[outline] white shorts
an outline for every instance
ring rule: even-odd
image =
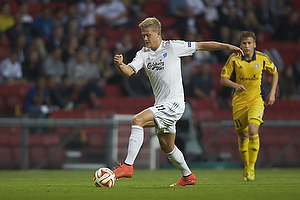
[[[180,102],[171,102],[169,103],[159,104],[148,108],[152,113],[154,117],[155,121],[157,125],[155,129],[156,134],[163,133],[170,133],[175,134],[176,132],[176,122],[180,119],[184,112],[185,108],[185,104],[184,102],[178,103]]]

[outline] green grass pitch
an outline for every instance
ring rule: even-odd
[[[0,200],[18,199],[23,200],[61,200],[77,200],[82,199],[87,200],[94,199],[143,200],[148,199],[161,200],[173,200],[206,199],[211,200],[215,199],[222,200],[232,199],[255,200],[261,199],[266,200],[285,200],[300,199],[300,168],[298,169],[260,169],[256,170],[256,180],[251,182],[244,182],[242,179],[242,169],[213,170],[197,169],[192,170],[198,179],[198,183],[194,186],[176,187],[169,187],[170,184],[178,181],[181,176],[180,171],[173,169],[157,170],[153,171],[147,170],[135,170],[134,178],[117,180],[115,186],[111,188],[97,188],[93,183],[92,179],[94,171],[88,170],[52,170],[30,171],[0,171]]]

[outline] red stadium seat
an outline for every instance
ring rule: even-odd
[[[117,98],[115,97],[106,97],[102,99],[103,105],[103,109],[104,109],[108,108],[113,109],[115,110],[118,106],[119,102]]]
[[[46,153],[46,149],[42,146],[33,146],[29,148],[29,158],[30,166],[33,167],[34,167],[45,159],[47,155]]]
[[[9,169],[13,168],[14,164],[14,160],[12,156],[11,148],[7,146],[2,146],[1,144],[0,149],[0,169],[6,168],[4,169]]]
[[[102,110],[94,109],[87,109],[85,110],[84,111],[84,118],[93,118],[100,119],[105,118],[105,116]]]
[[[120,86],[112,85],[105,85],[104,88],[106,97],[116,97],[123,96],[123,92]]]

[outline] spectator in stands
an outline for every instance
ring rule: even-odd
[[[4,59],[1,64],[0,67],[0,75],[4,81],[5,84],[13,85],[22,83],[22,69],[21,64],[18,60],[18,53],[16,50],[12,50],[9,57]]]
[[[299,53],[297,61],[293,64],[293,71],[295,82],[296,87],[296,91],[297,95],[300,95],[300,53]]]
[[[44,76],[39,76],[37,80],[35,85],[29,90],[27,94],[24,102],[23,109],[24,113],[30,116],[31,117],[42,118],[46,118],[51,108],[51,104],[48,87],[46,85],[46,77]],[[35,132],[39,134],[43,133],[44,131],[43,127],[38,127]]]
[[[81,18],[83,28],[85,28],[91,26],[95,26],[96,24],[96,20],[95,16],[96,12],[96,7],[94,2],[92,1],[94,0],[83,0],[79,3],[78,4],[78,14]]]
[[[25,46],[27,47],[31,44],[32,40],[33,37],[37,37],[40,36],[38,29],[31,23],[24,23],[22,20],[22,13],[20,12],[16,12],[15,15],[15,25],[7,30],[6,33],[6,34],[10,41],[11,46],[14,47],[15,47],[18,35],[23,34],[25,35],[26,40]]]
[[[275,32],[274,36],[276,40],[283,41],[289,41],[300,42],[300,29],[299,16],[297,11],[296,10],[292,10],[292,11],[288,17],[288,19],[286,20],[282,20],[279,25]]]
[[[41,37],[45,40],[46,40],[52,37],[53,32],[54,28],[54,22],[52,16],[50,7],[48,5],[44,5],[42,9],[42,13],[41,14],[34,22],[35,27],[40,31]]]
[[[79,49],[76,49],[75,57],[69,60],[66,65],[66,72],[72,83],[78,85],[84,85],[87,83],[86,76],[86,59],[85,54],[82,48],[77,48]]]
[[[241,19],[238,17],[236,8],[234,6],[230,6],[228,9],[228,14],[227,16],[219,15],[219,25],[222,26],[228,26],[230,30],[241,30],[242,28]]]
[[[220,27],[220,31],[218,37],[217,35],[217,40],[221,42],[224,42],[231,43],[231,31],[229,27],[225,25],[224,25]],[[218,51],[214,52],[217,57],[218,61],[218,62],[222,62],[222,63],[226,62],[227,59],[230,54],[230,51],[229,53],[225,51],[221,50],[222,51]]]
[[[125,94],[130,97],[152,97],[152,90],[151,85],[149,81],[145,71],[144,70],[139,73],[138,73],[131,77],[124,77],[123,80],[122,88]]]
[[[216,30],[217,26],[217,22],[219,21],[219,13],[213,1],[207,1],[206,0],[207,4],[204,14],[204,18],[207,25],[212,31]]]
[[[62,60],[64,63],[65,64],[71,59],[74,57],[75,57],[75,52],[79,45],[78,44],[78,38],[75,36],[70,36],[72,37],[66,38],[66,41],[63,48],[62,59]]]
[[[270,5],[268,4],[268,0],[260,0],[259,2],[259,6],[257,6],[255,13],[256,16],[259,24],[261,25],[261,31],[266,32],[273,33],[274,31],[275,18],[274,18],[273,14],[270,9]]]
[[[64,37],[64,30],[62,25],[56,25],[54,29],[53,36],[47,40],[45,45],[48,53],[52,52],[53,49],[57,47],[61,47],[61,48],[63,47]]]
[[[292,3],[290,1],[274,0],[270,0],[268,1],[269,3],[270,9],[275,18],[276,19],[277,19],[284,14],[285,10],[287,6],[291,8],[292,10]]]
[[[97,52],[98,52],[97,43],[96,45],[96,40],[95,36],[91,35],[90,35],[86,37],[84,43],[82,47],[81,47],[84,52],[86,57],[88,57],[89,53],[94,51]]]
[[[39,58],[39,54],[38,51],[34,50],[30,50],[32,51],[29,51],[28,55],[25,59],[25,60],[22,64],[22,69],[23,79],[24,79],[26,83],[35,83],[37,79],[41,74],[42,71],[41,66],[41,62]]]
[[[19,62],[23,62],[25,59],[26,45],[25,47],[26,43],[26,39],[25,35],[21,33],[21,34],[18,35],[16,39],[16,45],[11,48],[15,49],[18,53],[18,60]]]
[[[64,25],[64,21],[65,13],[63,9],[59,7],[55,8],[53,15],[53,19],[54,27],[58,26],[62,26]]]
[[[63,102],[62,98],[59,93],[58,89],[58,85],[56,83],[55,77],[53,76],[48,76],[46,82],[47,82],[46,84],[48,88],[49,92],[49,96],[50,100],[52,106],[56,106],[60,108],[63,108],[65,106]]]
[[[210,64],[207,62],[202,64],[199,72],[192,77],[191,81],[189,86],[190,96],[197,98],[206,99],[215,99],[216,97],[216,92],[214,88],[212,75],[210,73]]]
[[[103,4],[99,5],[99,6],[96,11],[96,16],[101,19],[105,21],[108,26],[112,28],[125,27],[129,21],[128,18],[128,12],[125,6],[121,1],[117,0],[106,0]]]
[[[135,21],[137,21],[137,20],[145,17],[148,15],[142,10],[144,10],[145,2],[145,0],[129,0],[125,1],[122,1],[126,7],[128,11],[128,16]]]
[[[256,8],[256,7],[253,0],[248,0],[250,1],[244,1],[244,11],[246,11],[250,10],[255,12]]]
[[[97,31],[96,26],[88,26],[90,27],[86,27],[85,32],[85,37],[91,36],[95,36],[93,37],[97,38]]]
[[[61,83],[60,85],[57,85],[55,79],[55,77],[51,76],[47,77],[47,86],[49,90],[49,95],[52,107],[52,110],[54,106],[54,108],[59,109],[69,110],[73,109],[73,103],[71,100],[74,91],[74,87],[72,85],[68,85],[68,77],[64,75],[62,78]]]
[[[104,84],[104,80],[103,82],[99,69],[97,61],[98,51],[90,51],[87,57],[88,57],[86,65],[86,75],[87,80],[103,85]]]
[[[187,3],[188,7],[192,9],[193,15],[198,16],[203,16],[204,12],[205,14],[206,7],[205,2],[204,4],[203,0],[187,0]]]
[[[201,28],[197,20],[196,16],[195,16],[191,7],[187,7],[185,13],[185,14],[183,17],[177,18],[176,22],[171,26],[168,28],[178,30],[180,38],[186,38],[189,33],[196,35],[197,34],[201,34]]]
[[[61,83],[58,88],[58,91],[61,97],[62,101],[65,106],[64,105],[64,109],[68,110],[73,109],[74,105],[74,102],[73,104],[72,100],[74,93],[74,86],[71,82],[68,76],[67,75],[63,75],[61,81]]]
[[[182,79],[185,87],[187,88],[189,85],[192,77],[196,74],[196,70],[195,68],[197,64],[197,61],[196,63],[194,59],[193,61],[193,57],[189,56],[188,56],[181,58],[181,65]]]
[[[79,26],[77,21],[75,20],[70,20],[67,25],[66,27],[65,36],[65,37],[69,38],[67,37],[71,37],[73,36],[78,37],[79,41],[83,35],[83,32],[79,32],[78,26]]]
[[[99,51],[98,60],[98,65],[100,73],[102,77],[106,83],[106,84],[110,84],[115,82],[114,81],[112,81],[123,77],[118,76],[118,74],[114,67],[113,69],[112,62],[112,58],[110,53],[107,49],[103,49]]]
[[[36,50],[39,54],[40,59],[41,59],[43,62],[47,55],[47,52],[44,41],[43,40],[41,37],[35,37],[32,41],[31,45],[28,49],[29,51],[32,50]]]
[[[108,36],[104,34],[102,35],[100,35],[100,36],[97,43],[99,51],[104,49],[109,50],[108,43]],[[111,61],[110,59],[111,62],[112,60],[112,56],[110,56]]]
[[[242,29],[247,31],[254,32],[257,36],[258,30],[259,32],[260,25],[255,15],[254,11],[250,10],[247,10],[245,13],[245,15],[243,19],[242,20]]]
[[[33,23],[34,20],[33,20],[32,16],[28,14],[28,4],[26,2],[22,2],[19,6],[19,10],[21,14],[22,18],[21,18],[23,23]]]
[[[188,6],[187,0],[168,0],[167,10],[167,14],[168,12],[170,16],[179,18],[187,16],[186,15],[185,13]]]
[[[233,88],[229,88],[229,87],[222,86],[220,91],[217,97],[217,101],[220,107],[221,108],[225,110],[229,110],[231,108],[228,102],[229,102],[231,97],[232,97],[234,91]]]
[[[214,3],[214,6],[217,6],[219,18],[222,19],[226,18],[227,16],[228,18],[229,12],[230,4],[229,0],[222,0],[222,2],[218,7],[216,3]],[[211,4],[208,2],[210,2],[209,0],[205,1],[209,4]]]
[[[96,56],[92,51],[89,55],[89,59],[88,63],[85,59],[85,54],[83,50],[79,48],[76,50],[76,54],[75,58],[70,60],[67,64],[67,74],[70,79],[71,83],[75,85],[79,85],[83,86],[74,102],[74,107],[77,108],[81,103],[85,101],[88,104],[89,108],[94,108],[94,105],[92,101],[92,97],[96,96],[99,97],[103,97],[104,95],[104,90],[100,87],[99,82],[98,83],[100,77],[98,72],[97,74],[97,67],[95,64]]]
[[[136,50],[133,45],[132,42],[132,38],[130,34],[129,33],[125,33],[121,36],[121,40],[118,42],[116,44],[113,51],[118,51],[124,55],[124,58],[125,62],[129,62],[132,61],[135,56]]]
[[[62,53],[62,49],[59,47],[57,47],[53,49],[53,50],[46,58],[43,64],[43,71],[44,75],[49,76],[54,76],[57,84],[59,84],[61,80],[61,78],[65,73],[65,66],[62,60],[61,59]]]
[[[11,13],[11,8],[9,3],[8,2],[4,2],[1,4],[0,19],[0,33],[2,33],[6,31],[8,29],[14,26],[15,22],[14,18],[13,17],[10,13]]]
[[[282,84],[282,88],[280,89],[281,93],[280,93],[282,98],[284,99],[291,100],[296,98],[296,88],[294,76],[293,71],[293,67],[289,65],[290,66],[286,66],[283,71],[281,77]]]
[[[245,12],[244,4],[244,0],[236,0],[234,1],[234,5],[236,8],[236,12],[239,19],[242,19],[244,16],[244,10]]]
[[[76,3],[72,2],[71,1],[68,5],[68,9],[67,16],[66,15],[64,21],[65,35],[77,35],[77,36],[81,35],[83,30],[82,27],[82,23],[81,18],[77,15],[78,11],[77,12],[77,7]]]

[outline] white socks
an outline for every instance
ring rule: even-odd
[[[181,171],[183,176],[188,176],[192,173],[186,163],[183,155],[181,151],[175,145],[175,148],[170,153],[166,153],[167,156],[172,163]]]
[[[124,162],[129,165],[133,165],[134,162],[138,154],[143,143],[144,137],[144,129],[140,126],[136,125],[132,125],[131,134],[129,139],[128,150],[127,156]]]
[[[124,162],[129,165],[133,165],[143,143],[144,137],[144,129],[141,127],[137,125],[132,125],[131,134],[129,138],[129,140],[127,156]],[[169,159],[181,172],[183,176],[188,176],[192,173],[186,163],[183,155],[181,151],[175,146],[175,148],[170,153],[166,153],[166,154]]]

